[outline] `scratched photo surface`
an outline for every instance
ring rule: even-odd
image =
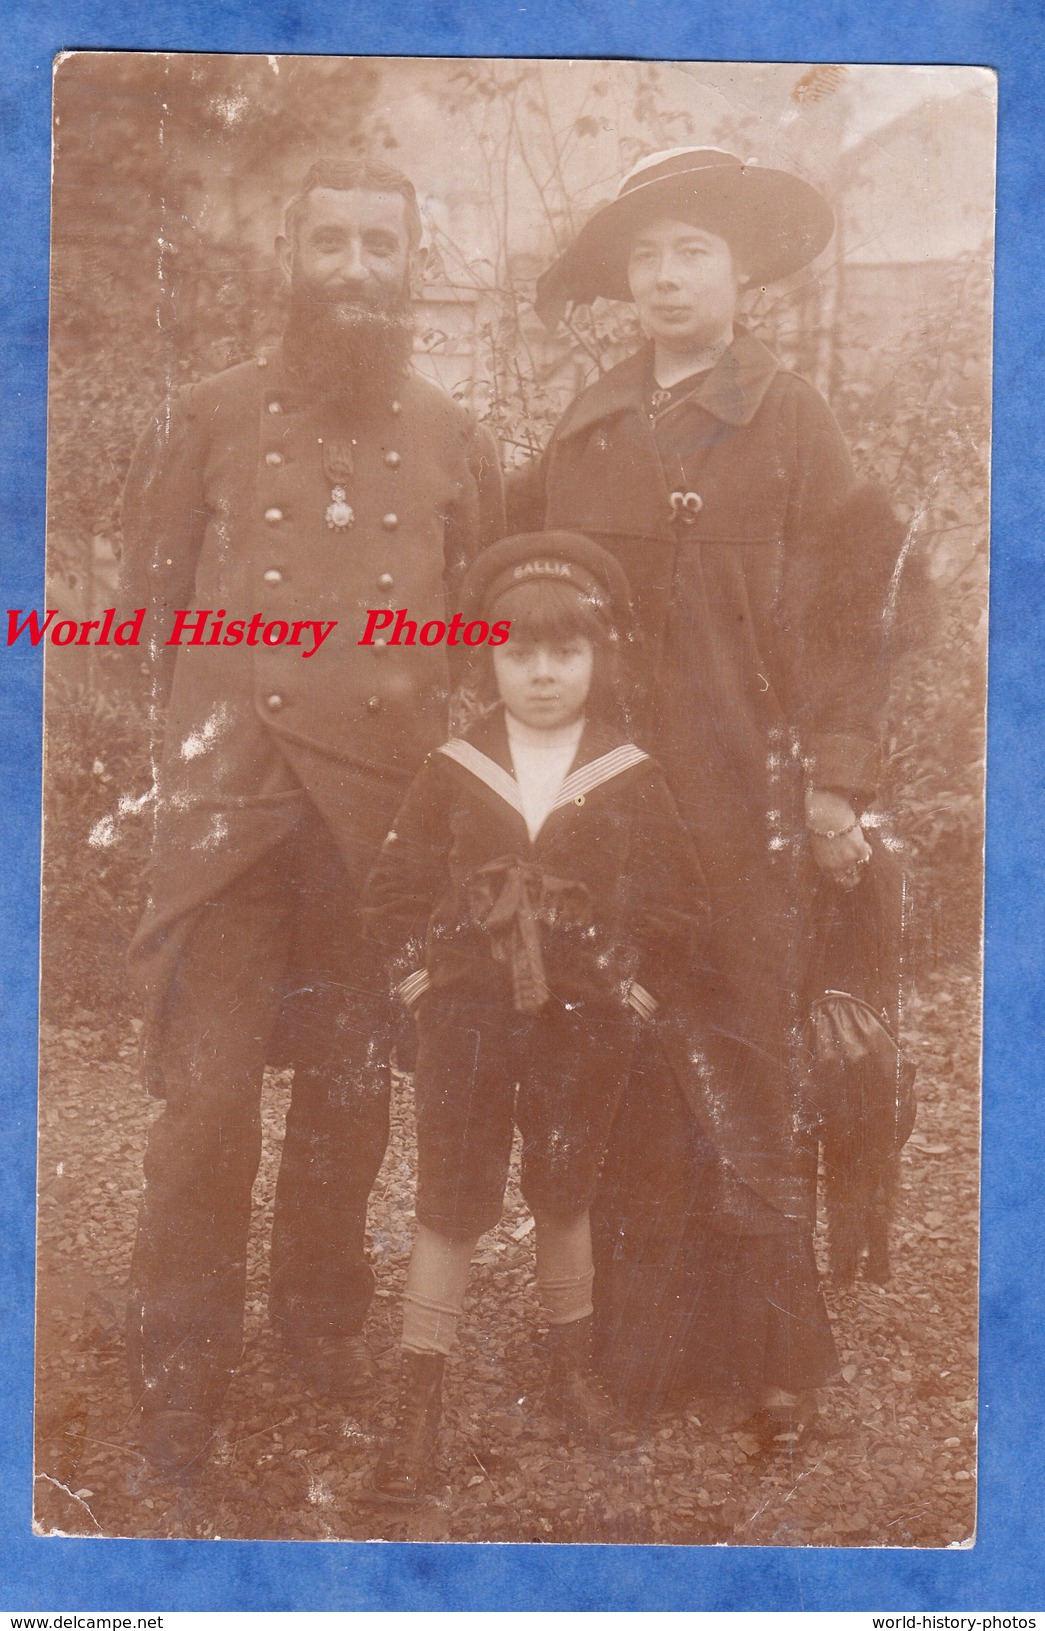
[[[46,605],[13,613],[9,637],[44,648],[46,686],[34,1523],[44,1536],[939,1547],[973,1545],[976,1526],[978,1152],[995,77],[980,67],[316,58],[72,53],[55,67]]]

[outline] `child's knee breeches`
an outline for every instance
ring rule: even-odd
[[[418,1013],[419,1046],[415,1084],[418,1148],[417,1219],[429,1227],[458,1239],[494,1228],[501,1216],[515,1124],[522,1136],[521,1190],[532,1211],[567,1220],[584,1212],[592,1203],[606,1140],[631,1063],[637,1020],[615,1003],[579,1002],[569,1007],[552,997],[538,1015],[521,1015],[501,1004],[469,1002],[452,992],[428,992]]]

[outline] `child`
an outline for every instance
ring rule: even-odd
[[[545,1402],[569,1432],[600,1434],[613,1416],[590,1367],[593,1266],[589,1214],[604,1148],[641,1026],[702,957],[707,912],[702,874],[660,769],[624,732],[616,678],[617,648],[629,617],[628,585],[620,568],[603,548],[576,534],[546,533],[505,539],[474,562],[463,587],[476,616],[512,625],[506,644],[490,652],[500,707],[431,756],[407,796],[370,884],[368,924],[391,954],[399,996],[415,1008],[419,1040],[415,1083],[418,1139],[417,1232],[404,1294],[402,1380],[395,1440],[373,1474],[376,1494],[415,1500],[433,1461],[445,1357],[451,1352],[476,1242],[501,1216],[514,1122],[522,1132],[522,1192],[534,1215],[538,1290],[552,1349]]]

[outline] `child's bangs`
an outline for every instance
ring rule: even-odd
[[[582,636],[598,644],[606,644],[609,638],[609,629],[595,602],[571,585],[544,578],[509,587],[499,596],[490,613],[491,622],[506,620],[511,622],[511,639],[538,642],[554,642]]]

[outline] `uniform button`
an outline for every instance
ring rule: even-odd
[[[388,643],[386,639],[381,637],[375,638],[374,645],[375,649],[386,650],[388,649]]]
[[[277,415],[282,414],[282,405],[277,401],[270,401],[268,404],[268,410],[270,414]]]
[[[386,572],[380,575],[377,581],[378,587],[383,590],[391,590],[394,584],[393,576]]]
[[[280,586],[284,582],[283,573],[278,569],[272,568],[265,571],[263,575],[263,581],[268,585],[274,587]]]
[[[281,509],[274,507],[266,510],[264,517],[266,521],[271,524],[276,524],[282,521],[283,517],[283,513]]]
[[[402,410],[401,403],[397,400],[393,400],[391,404],[391,411],[393,415],[399,415]]]
[[[281,453],[273,450],[266,453],[265,458],[266,464],[273,467],[282,465],[284,461]]]
[[[270,712],[278,712],[284,707],[284,698],[279,694],[271,694],[265,700],[265,705]]]
[[[267,366],[268,358],[264,356],[258,356],[256,360],[257,366],[260,368]]]
[[[381,699],[378,695],[373,695],[367,699],[366,706],[370,712],[376,712],[380,710],[381,706]]]
[[[399,524],[399,517],[394,513],[390,512],[382,517],[382,525],[387,531],[395,530]]]
[[[401,456],[397,451],[391,450],[385,456],[385,464],[390,468],[394,469],[398,468],[401,463]]]

